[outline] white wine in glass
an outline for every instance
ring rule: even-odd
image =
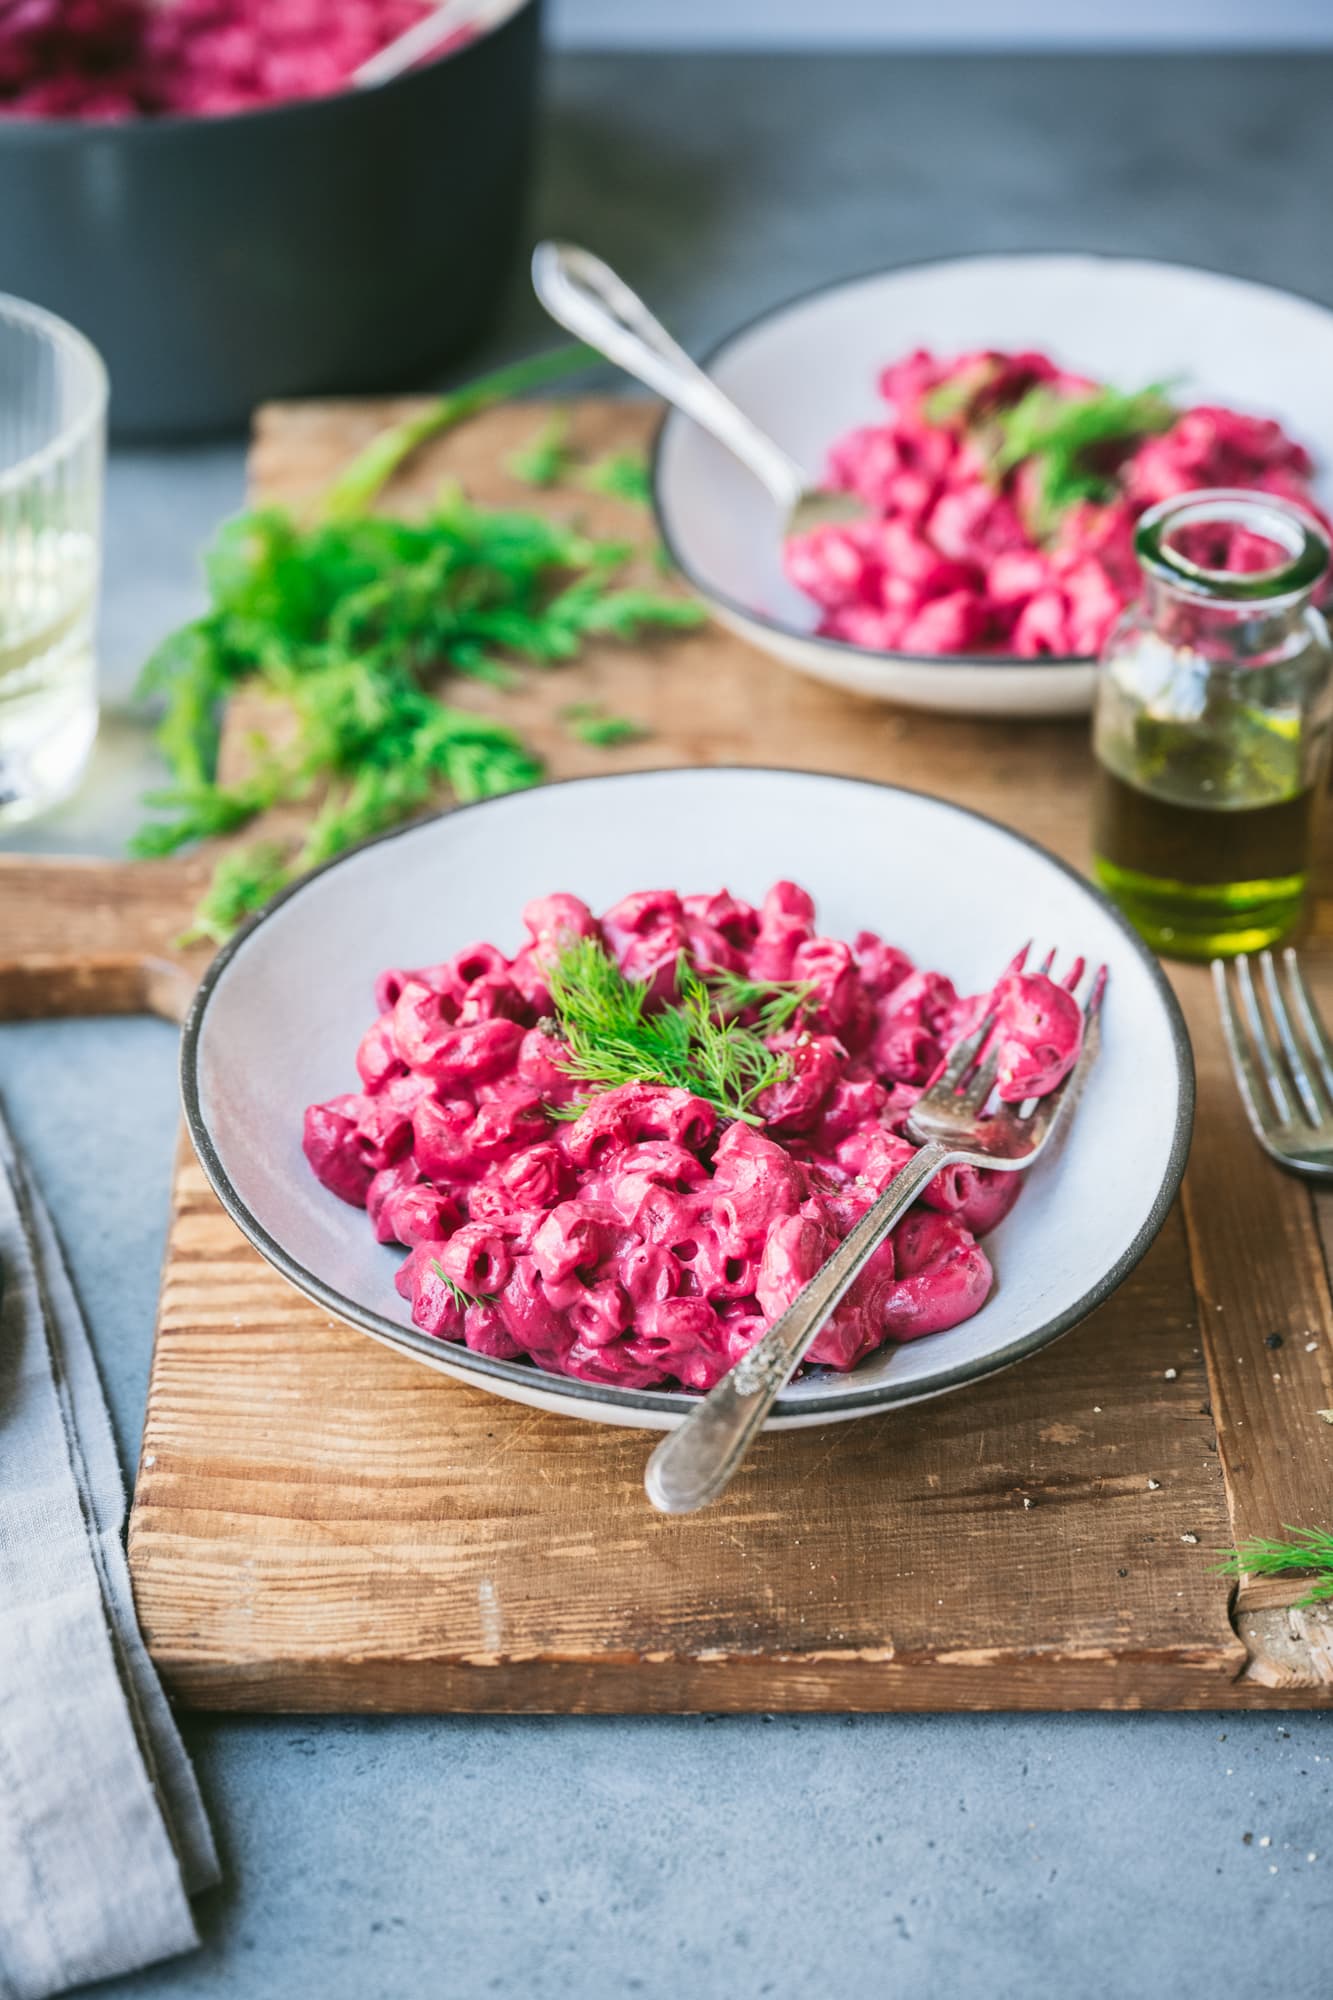
[[[69,794],[80,780],[97,731],[95,611],[99,572],[107,383],[100,357],[83,336],[50,313],[0,294],[0,824],[32,816]]]

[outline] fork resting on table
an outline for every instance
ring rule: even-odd
[[[1255,980],[1250,956],[1213,960],[1213,979],[1232,1066],[1250,1125],[1262,1148],[1285,1169],[1312,1178],[1333,1178],[1333,1043],[1311,994],[1294,949],[1286,948],[1278,960],[1270,950],[1258,954],[1259,984]]]

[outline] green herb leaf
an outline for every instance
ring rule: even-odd
[[[789,1027],[798,1013],[813,1000],[815,989],[808,983],[753,981],[725,970],[709,973],[707,982],[716,1005],[725,1016],[733,1018],[749,1013],[753,1013],[752,1028],[762,1039],[775,1035]]]
[[[1003,365],[999,360],[983,356],[972,367],[960,371],[926,394],[921,403],[921,412],[928,423],[943,428],[965,428],[977,405]]]
[[[643,726],[628,718],[608,714],[593,704],[576,704],[561,710],[561,718],[577,740],[592,747],[612,747],[641,739],[648,733]]]
[[[304,844],[287,853],[282,870],[238,877],[230,857],[199,915],[200,934],[225,936],[226,912],[247,915],[270,873],[285,879],[430,806],[446,785],[463,802],[530,786],[541,777],[541,763],[510,729],[486,717],[443,704],[432,689],[448,672],[504,684],[515,656],[548,667],[576,658],[591,635],[630,639],[650,628],[689,628],[704,614],[687,600],[614,585],[614,574],[632,549],[532,513],[474,507],[456,487],[448,487],[426,518],[413,522],[371,516],[301,526],[278,509],[255,510],[225,524],[208,556],[211,611],[160,646],[144,671],[140,690],[165,706],[158,739],[174,781],[146,801],[161,814],[135,837],[135,852],[162,856],[194,841],[236,831],[271,806],[326,793]],[[241,685],[258,687],[292,719],[280,742],[255,741],[255,770],[242,784],[220,786],[216,775],[221,705]],[[609,717],[588,741],[623,741],[625,725]]]
[[[231,683],[229,665],[213,620],[204,618],[169,635],[150,657],[139,676],[137,695],[161,700],[164,709],[155,739],[166,761],[184,787],[206,785],[216,765],[222,704]]]
[[[1086,395],[1064,395],[1044,386],[1034,387],[1008,409],[992,412],[978,439],[992,477],[998,481],[1028,462],[1034,467],[1037,497],[1033,528],[1040,539],[1050,536],[1065,510],[1083,500],[1103,501],[1113,493],[1115,464],[1143,437],[1169,429],[1178,414],[1159,384],[1130,394],[1105,386]]]
[[[162,789],[145,795],[144,805],[173,813],[176,817],[146,823],[130,840],[130,852],[145,858],[160,858],[201,839],[223,835],[239,829],[281,796],[285,780],[266,774],[246,784],[225,789],[205,782]]]
[[[206,615],[167,638],[143,669],[139,692],[162,707],[157,739],[173,781],[145,801],[160,814],[135,835],[134,851],[156,856],[239,828],[269,808],[320,791],[323,802],[304,840],[282,853],[271,842],[224,859],[201,909],[195,934],[219,938],[285,880],[430,805],[444,785],[465,802],[531,785],[542,776],[538,758],[505,726],[438,701],[433,684],[450,673],[505,686],[515,658],[550,667],[576,657],[591,636],[630,640],[653,628],[687,629],[703,621],[703,608],[687,600],[612,583],[634,548],[528,512],[475,507],[452,485],[423,520],[388,519],[366,511],[386,480],[421,443],[478,410],[586,367],[598,358],[586,347],[568,347],[512,365],[453,392],[375,438],[329,489],[322,519],[304,526],[281,508],[255,508],[224,524],[205,560],[212,604]],[[219,736],[225,702],[242,685],[260,688],[285,719],[277,741],[255,741],[255,768],[243,783],[217,783]],[[636,454],[616,454],[588,470],[591,483],[634,499],[645,495],[646,467]],[[547,423],[521,467],[544,484],[565,468],[564,421]],[[615,717],[584,718],[585,740],[604,746],[627,740],[633,726]]]
[[[195,913],[191,927],[176,941],[182,947],[205,940],[221,945],[245,919],[263,907],[291,878],[292,872],[278,844],[262,842],[226,855],[217,865],[210,888]]]
[[[1333,1600],[1333,1531],[1288,1528],[1284,1530],[1291,1539],[1284,1542],[1258,1538],[1244,1543],[1219,1565],[1219,1573],[1232,1576],[1244,1574],[1266,1575],[1313,1574],[1317,1579],[1307,1594],[1299,1600],[1299,1609]]]
[[[759,1095],[789,1075],[789,1057],[768,1049],[759,1031],[721,1013],[713,990],[682,953],[678,965],[676,1003],[650,1009],[647,986],[628,980],[598,940],[569,940],[547,972],[547,981],[565,1045],[562,1065],[571,1077],[608,1088],[638,1082],[683,1088],[713,1104],[725,1117],[762,1124],[753,1107]],[[788,1021],[808,997],[808,990],[743,983],[750,1006],[761,993],[766,1005],[783,1007]]]
[[[388,480],[421,444],[484,409],[583,370],[601,360],[594,350],[582,345],[570,345],[502,368],[443,396],[411,418],[378,434],[350,463],[326,493],[325,510],[332,519],[344,519],[365,513]]]
[[[581,483],[590,490],[618,498],[636,506],[649,507],[652,503],[651,474],[646,456],[640,451],[625,451],[606,455],[585,468],[581,475]]]
[[[566,477],[572,462],[567,447],[569,424],[566,416],[558,411],[538,432],[529,445],[508,457],[507,468],[512,476],[524,483],[540,488],[550,488]]]
[[[431,1259],[431,1268],[461,1309],[465,1311],[469,1307],[493,1302],[495,1295],[476,1295],[468,1293],[457,1285],[444,1271],[437,1260]]]
[[[602,634],[633,641],[645,628],[694,629],[705,623],[707,612],[702,605],[691,599],[662,596],[642,589],[627,588],[585,597],[576,618],[577,630],[586,635]],[[561,612],[561,600],[551,607],[554,616]]]

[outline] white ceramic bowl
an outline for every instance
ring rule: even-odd
[[[317,1183],[300,1150],[304,1107],[355,1086],[354,1050],[373,1013],[372,980],[384,966],[433,962],[480,938],[517,950],[524,902],[558,888],[574,891],[599,910],[635,888],[670,884],[699,891],[721,885],[754,900],[783,875],[811,890],[828,933],[844,937],[872,927],[971,991],[986,987],[1027,937],[1110,966],[1102,1051],[1060,1156],[1037,1164],[1014,1211],[987,1241],[998,1283],[983,1311],[957,1329],[879,1351],[848,1375],[817,1371],[791,1385],[776,1407],[777,1426],[852,1418],[963,1385],[1032,1352],[1078,1321],[1119,1283],[1157,1234],[1183,1173],[1194,1101],[1189,1046],[1176,1004],[1156,961],[1112,907],[1062,862],[995,823],[923,795],[857,780],[760,768],[635,773],[567,782],[484,802],[379,838],[300,882],[222,951],[205,977],[185,1027],[181,1068],[189,1130],[214,1189],[253,1243],[303,1291],[333,1313],[444,1371],[534,1406],[617,1423],[669,1428],[692,1403],[684,1392],[631,1390],[568,1380],[437,1341],[416,1331],[392,1281],[403,1252],[374,1243],[368,1222]]]
[[[1072,368],[1126,389],[1166,380],[1183,402],[1216,401],[1280,419],[1326,469],[1333,465],[1333,311],[1265,286],[1176,265],[1110,257],[1034,254],[974,257],[891,271],[833,285],[766,314],[726,340],[707,360],[709,371],[737,403],[815,476],[833,439],[883,411],[875,383],[884,364],[921,345],[949,354],[977,347],[1039,347]],[[1090,707],[1094,669],[1091,660],[920,656],[864,649],[815,635],[818,609],[782,575],[779,509],[747,473],[691,420],[672,412],[661,431],[654,469],[655,504],[663,538],[686,577],[723,623],[785,664],[860,693],[923,709],[1009,716],[1074,714]]]

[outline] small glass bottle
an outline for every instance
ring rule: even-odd
[[[1333,709],[1333,647],[1312,595],[1329,567],[1329,543],[1311,516],[1286,501],[1248,490],[1213,489],[1172,498],[1147,511],[1136,526],[1136,552],[1145,577],[1144,596],[1118,621],[1103,650],[1095,708],[1094,873],[1152,947],[1169,956],[1198,959],[1264,948],[1288,932],[1300,914],[1308,873],[1315,805],[1328,756]]]

